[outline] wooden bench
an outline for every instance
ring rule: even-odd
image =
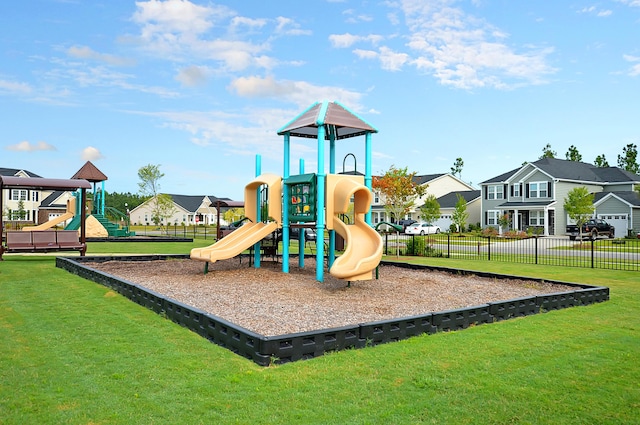
[[[46,230],[42,231],[6,231],[6,243],[0,246],[0,261],[4,253],[35,252],[73,251],[74,250],[79,251],[81,256],[86,255],[86,244],[80,242],[78,232],[73,230]]]

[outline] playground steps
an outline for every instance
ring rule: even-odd
[[[127,228],[123,228],[119,225],[111,222],[105,217],[101,214],[92,214],[92,216],[98,220],[103,226],[107,231],[109,236],[118,237],[124,237],[131,236],[131,234]]]

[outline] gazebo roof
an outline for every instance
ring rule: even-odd
[[[279,130],[277,135],[283,135],[289,132],[290,136],[309,138],[317,138],[318,131],[318,127],[326,125],[331,126],[329,130],[325,134],[325,138],[329,140],[331,131],[335,128],[335,139],[339,140],[363,135],[367,133],[378,133],[377,129],[372,126],[343,105],[335,101],[333,102],[324,101],[315,103]]]
[[[38,178],[31,178],[8,176],[0,176],[0,189],[19,189],[21,188],[43,190],[61,190],[66,191],[71,190],[75,190],[79,188],[90,189],[91,185],[87,180],[81,179],[60,179]]]
[[[105,181],[109,178],[99,170],[91,161],[87,161],[83,166],[71,179],[84,179],[90,182],[100,182]]]

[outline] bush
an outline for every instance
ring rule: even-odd
[[[482,236],[489,237],[497,236],[499,234],[498,230],[494,227],[493,226],[489,226],[482,230]]]
[[[458,231],[457,227],[458,226],[452,223],[449,227],[449,232],[452,233],[456,233]]]
[[[415,236],[407,241],[406,245],[407,251],[407,255],[412,255],[421,256],[425,249],[425,239],[426,238],[422,237]]]
[[[432,257],[443,257],[443,253],[440,251],[426,244],[426,236],[415,236],[408,240],[406,245],[407,249],[407,255],[421,256]]]
[[[522,231],[511,230],[504,233],[504,237],[511,238],[517,238],[521,239],[525,238],[529,236],[526,232]]]

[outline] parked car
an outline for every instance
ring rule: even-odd
[[[421,222],[412,224],[406,228],[405,232],[406,234],[417,235],[435,234],[440,233],[441,230],[439,226],[428,223]]]
[[[600,236],[607,236],[610,238],[614,238],[615,230],[614,226],[608,224],[605,220],[599,219],[589,219],[582,226],[582,230],[581,232],[577,225],[566,225],[566,231],[569,236],[570,240],[574,240],[582,234],[582,237],[585,237],[595,239]]]
[[[316,234],[316,230],[311,228],[304,228],[305,234],[304,232],[305,241],[316,241],[317,236]],[[301,228],[295,227],[291,227],[289,230],[289,236],[290,240],[298,240],[300,233]],[[276,236],[278,241],[282,241],[283,236],[281,228],[276,231]]]
[[[398,220],[398,225],[402,226],[404,232],[405,230],[406,232],[406,228],[415,223],[417,223],[417,221],[416,220],[408,219]]]

